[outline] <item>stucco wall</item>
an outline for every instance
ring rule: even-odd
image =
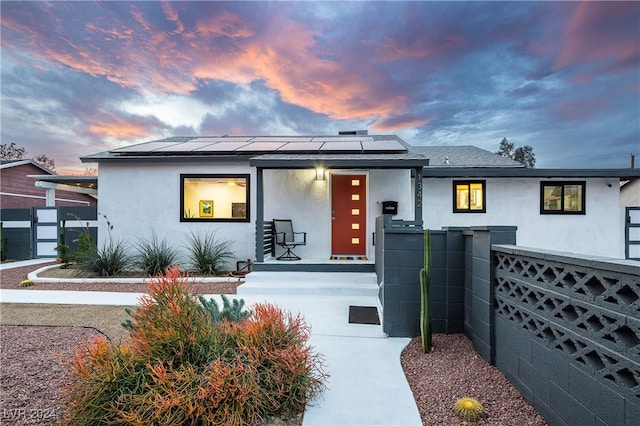
[[[486,179],[486,213],[452,213],[453,194],[452,179],[425,178],[423,188],[423,212],[424,228],[439,229],[444,226],[517,226],[518,245],[554,250],[619,258],[624,258],[624,234],[623,209],[620,208],[618,179],[586,179],[586,215],[540,215],[540,178],[492,178]]]
[[[215,230],[219,239],[233,242],[231,248],[238,260],[255,259],[256,181],[256,171],[244,163],[216,164],[199,163],[115,164],[102,163],[100,167],[100,187],[98,211],[106,215],[114,227],[110,236],[133,243],[140,238],[150,238],[153,229],[159,238],[167,238],[177,248],[185,247],[190,230],[194,232]],[[351,173],[347,171],[330,171],[324,181],[315,179],[315,170],[265,170],[263,175],[265,199],[264,220],[292,218],[295,231],[307,232],[307,245],[296,248],[295,253],[303,257],[327,258],[331,253],[330,173]],[[204,223],[180,222],[180,174],[237,174],[250,173],[250,223]],[[373,234],[375,227],[375,217],[382,213],[381,201],[399,201],[397,219],[413,220],[413,205],[409,170],[373,170],[352,172],[368,174],[368,214],[367,244],[368,256],[373,257]],[[108,236],[104,219],[99,219],[101,245]]]
[[[160,239],[167,238],[175,248],[183,250],[191,230],[195,233],[215,230],[217,239],[232,242],[231,250],[236,256],[237,260],[255,259],[255,227],[256,179],[255,170],[250,170],[250,211],[251,223],[228,223],[208,222],[204,223],[180,222],[180,174],[191,173],[214,174],[249,174],[249,168],[244,164],[232,163],[212,166],[206,163],[111,164],[102,163],[99,169],[99,196],[98,211],[106,215],[113,226],[111,236],[134,244],[139,238],[150,238],[153,230]],[[99,216],[99,240],[101,244],[108,238],[105,220]]]
[[[374,257],[372,233],[375,229],[375,217],[382,214],[382,201],[398,201],[398,214],[393,219],[413,220],[413,206],[410,181],[410,172],[406,170],[336,171],[329,171],[324,180],[316,180],[314,170],[264,170],[265,201],[264,216],[265,220],[289,218],[293,220],[295,232],[307,232],[307,245],[296,248],[295,253],[302,257],[324,258],[331,254],[331,174],[345,174],[352,173],[368,175],[367,235],[367,256]]]

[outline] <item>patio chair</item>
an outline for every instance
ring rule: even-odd
[[[280,256],[276,258],[279,260],[300,260],[301,258],[291,251],[297,246],[306,245],[306,232],[293,232],[292,220],[288,219],[274,219],[273,222],[275,243],[285,249],[285,252]]]

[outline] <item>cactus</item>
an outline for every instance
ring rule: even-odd
[[[431,262],[430,231],[425,229],[424,236],[424,267],[420,271],[421,304],[420,311],[420,326],[422,341],[422,348],[425,354],[432,351],[431,313],[429,292],[430,288],[431,268]]]
[[[479,421],[488,417],[488,415],[483,406],[480,402],[473,398],[468,397],[464,397],[457,400],[453,408],[454,412],[462,421],[469,422],[474,422]]]

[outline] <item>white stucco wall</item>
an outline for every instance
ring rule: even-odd
[[[107,216],[114,228],[108,233],[105,219],[99,219],[99,245],[104,244],[109,237],[129,243],[131,247],[142,238],[150,238],[153,231],[161,239],[166,239],[183,253],[191,230],[195,233],[215,230],[218,240],[232,242],[231,249],[236,258],[230,266],[235,266],[235,260],[255,259],[256,181],[256,171],[244,163],[215,164],[201,163],[141,163],[119,164],[102,163],[100,167],[100,181],[98,211]],[[331,255],[331,218],[330,193],[331,173],[351,173],[368,174],[367,238],[367,255],[372,258],[374,253],[372,233],[375,229],[375,218],[382,213],[381,201],[399,201],[398,215],[394,219],[413,220],[413,195],[411,189],[410,170],[328,171],[325,180],[315,180],[315,169],[302,170],[265,170],[263,175],[265,200],[264,209],[264,219],[289,218],[293,220],[294,230],[307,232],[308,245],[296,248],[295,252],[302,257],[327,258]],[[250,173],[250,223],[225,222],[180,222],[180,174],[243,174]]]
[[[452,213],[453,195],[452,179],[425,178],[423,188],[423,217],[425,228],[438,229],[448,226],[459,226],[506,225],[517,226],[517,245],[624,259],[624,231],[623,210],[620,206],[618,179],[586,179],[586,215],[540,215],[540,178],[499,178],[477,179],[486,181],[486,213]],[[570,179],[578,181],[584,179]]]
[[[398,201],[398,214],[394,219],[413,220],[413,205],[411,189],[410,170],[328,171],[324,180],[316,180],[314,170],[264,170],[265,203],[264,216],[265,220],[278,219],[292,219],[295,232],[307,232],[307,245],[295,248],[295,253],[302,257],[325,258],[331,255],[331,175],[335,173],[342,174],[368,174],[367,239],[367,255],[372,259],[374,254],[372,233],[375,229],[375,218],[382,214],[381,201]]]
[[[111,237],[132,244],[141,238],[150,238],[153,231],[161,239],[165,238],[183,253],[191,230],[195,233],[214,230],[218,240],[232,242],[230,249],[236,256],[238,260],[255,259],[255,212],[256,194],[255,190],[256,174],[245,164],[217,164],[213,169],[211,164],[201,163],[163,163],[117,164],[101,163],[99,169],[99,192],[98,211],[106,215],[113,226]],[[203,223],[180,222],[180,174],[192,174],[243,174],[250,173],[250,223],[211,222]],[[104,219],[99,218],[99,244],[103,244],[108,237]],[[235,267],[235,259],[229,266]]]

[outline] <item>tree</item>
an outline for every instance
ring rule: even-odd
[[[22,160],[28,151],[23,147],[19,147],[13,142],[8,145],[6,143],[0,145],[0,160]],[[49,157],[45,154],[40,154],[34,158],[34,161],[42,165],[52,171],[56,170],[55,169],[55,161]]]
[[[507,138],[503,138],[500,144],[498,151],[495,153],[507,158],[510,158],[523,164],[527,168],[534,168],[536,161],[532,146],[526,145],[522,147],[515,148],[515,145],[507,140]]]

